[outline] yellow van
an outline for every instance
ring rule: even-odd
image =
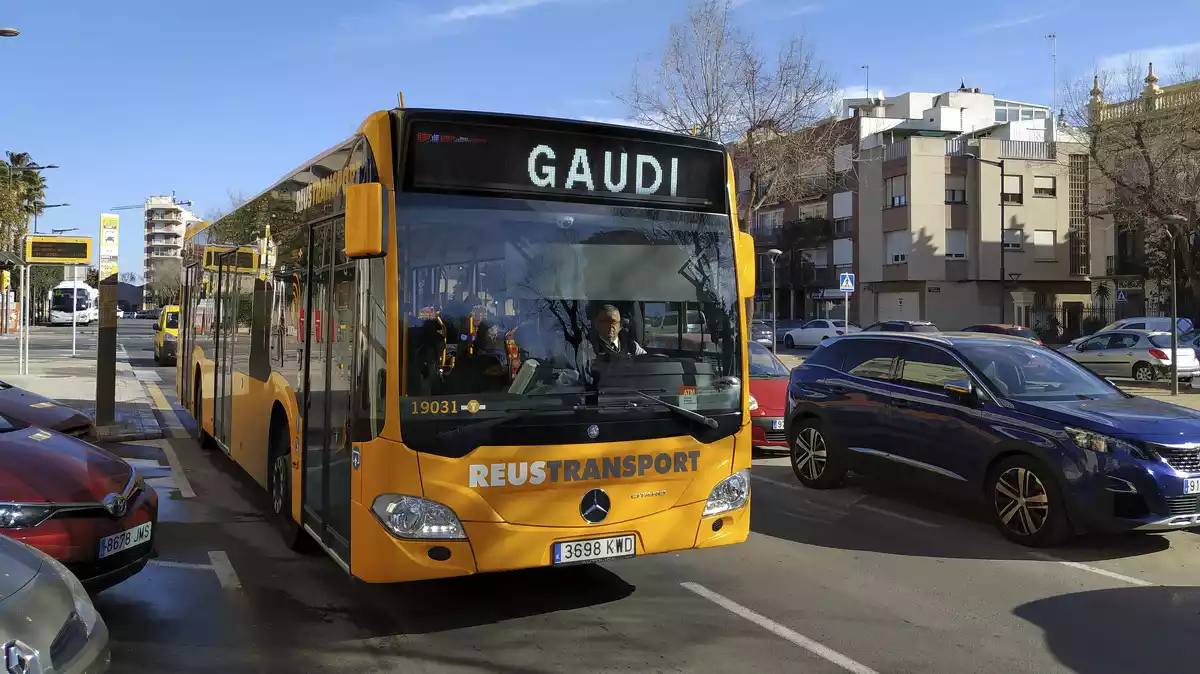
[[[168,305],[162,308],[154,327],[155,335],[154,358],[155,362],[160,364],[175,363],[177,358],[177,347],[180,312],[180,307],[176,305]]]

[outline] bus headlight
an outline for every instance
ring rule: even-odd
[[[703,516],[715,515],[739,509],[747,504],[750,494],[750,470],[746,469],[733,474],[715,485],[708,498],[703,512]]]
[[[466,536],[457,515],[448,507],[436,502],[413,496],[393,494],[383,494],[376,498],[371,509],[382,524],[396,537],[406,539],[466,540]]]

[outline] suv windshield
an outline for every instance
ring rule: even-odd
[[[704,414],[734,414],[740,406],[738,315],[731,225],[727,217],[698,213],[473,197],[409,194],[398,197],[399,237],[410,267],[400,286],[407,315],[405,393],[401,414],[406,443],[420,450],[438,451],[436,431],[466,420],[483,420],[521,411],[511,424],[496,424],[494,433],[519,425],[543,423],[535,417],[591,409],[599,399],[580,395],[612,388],[633,389]],[[694,430],[695,424],[678,425],[680,417],[657,406],[608,410],[605,420],[621,423],[654,415],[673,420],[671,428],[622,424],[637,437],[661,437]],[[561,441],[555,432],[521,436],[519,445]],[[442,407],[466,406],[475,401],[468,416],[441,414]],[[535,414],[529,414],[529,397],[538,397]],[[439,414],[422,412],[436,403]]]
[[[1119,391],[1102,379],[1071,360],[1055,352],[1036,345],[1016,342],[997,344],[980,341],[956,345],[959,351],[988,381],[991,386],[1003,397],[1018,400],[1068,400],[1124,397]]]

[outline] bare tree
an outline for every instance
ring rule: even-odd
[[[158,258],[151,261],[150,273],[147,277],[146,285],[151,299],[160,306],[178,301],[182,284],[182,260],[178,258]]]
[[[691,133],[730,144],[736,167],[746,183],[737,186],[752,217],[760,206],[794,199],[811,192],[814,176],[826,177],[834,150],[845,130],[827,115],[837,94],[836,84],[803,36],[788,38],[774,55],[765,53],[752,37],[732,22],[730,0],[694,0],[685,22],[673,26],[657,67],[648,73],[637,69],[629,93],[618,97],[628,106],[633,119],[643,125],[679,133]]]
[[[1184,63],[1177,64],[1169,80],[1176,84],[1163,87],[1151,63],[1144,67],[1131,61],[1123,67],[1099,72],[1072,85],[1067,91],[1068,120],[1081,137],[1076,139],[1086,146],[1095,179],[1089,206],[1093,214],[1108,216],[1119,230],[1141,232],[1141,238],[1152,243],[1149,259],[1166,269],[1173,241],[1193,297],[1200,304],[1200,261],[1194,235],[1200,231],[1200,82]],[[1172,216],[1182,216],[1187,222],[1174,222]]]

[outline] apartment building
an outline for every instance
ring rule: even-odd
[[[915,135],[863,151],[860,155],[856,260],[860,290],[860,317],[863,324],[892,319],[930,320],[943,329],[958,329],[977,323],[1006,322],[1041,327],[1039,313],[1051,312],[1064,334],[1078,334],[1091,294],[1087,217],[1088,162],[1084,147],[1070,143],[969,136],[935,137]]]
[[[1146,315],[1168,315],[1170,291],[1158,287],[1150,272],[1148,261],[1155,250],[1161,259],[1168,244],[1154,229],[1147,230],[1142,221],[1121,222],[1106,214],[1091,220],[1091,244],[1095,253],[1091,262],[1091,275],[1097,286],[1106,285],[1109,299],[1106,303],[1115,318]],[[1140,97],[1122,101],[1107,101],[1098,80],[1094,80],[1089,103],[1089,113],[1093,127],[1126,124],[1133,120],[1148,121],[1153,118],[1183,114],[1180,127],[1187,128],[1195,119],[1195,107],[1200,100],[1200,80],[1193,80],[1161,87],[1152,62],[1148,67]],[[1093,170],[1091,190],[1098,197],[1092,207],[1103,206],[1106,198],[1113,196],[1113,185]],[[1180,293],[1179,314],[1194,317],[1199,310],[1188,293]]]
[[[165,272],[163,262],[170,260],[181,260],[184,233],[188,224],[201,220],[173,196],[152,196],[145,199],[144,210],[145,219],[144,234],[144,269],[143,274],[144,302],[147,307],[152,306],[151,289],[156,274]],[[168,273],[179,273],[174,264]]]

